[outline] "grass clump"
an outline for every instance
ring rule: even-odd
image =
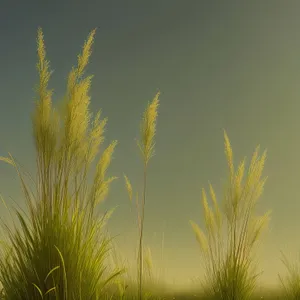
[[[21,227],[13,232],[5,226],[9,239],[0,261],[0,280],[3,286],[4,299],[11,300],[54,299],[60,300],[81,299],[103,299],[105,286],[123,271],[119,269],[107,272],[106,256],[110,248],[110,240],[105,233],[103,228],[112,211],[107,212],[100,217],[96,217],[95,207],[106,198],[111,182],[117,178],[111,177],[107,178],[106,174],[117,142],[113,141],[103,152],[97,163],[94,179],[90,187],[86,181],[91,165],[98,155],[100,146],[104,139],[103,135],[107,119],[100,120],[101,111],[93,118],[89,111],[90,98],[88,94],[90,89],[92,76],[82,77],[88,63],[95,34],[95,29],[89,35],[78,58],[78,65],[71,70],[68,77],[67,89],[62,108],[56,111],[52,106],[52,91],[47,88],[50,77],[49,66],[46,55],[42,31],[39,27],[37,42],[39,84],[37,88],[38,97],[32,119],[36,155],[37,173],[35,192],[33,192],[25,181],[24,174],[11,155],[2,159],[15,167],[19,175],[30,216],[16,210]]]
[[[254,152],[246,178],[243,180],[245,169],[245,158],[239,165],[236,171],[234,169],[232,149],[226,132],[224,132],[225,144],[225,152],[229,169],[229,185],[225,192],[225,196],[223,200],[223,207],[219,207],[213,187],[209,185],[209,191],[213,206],[212,209],[208,204],[206,192],[202,189],[202,200],[206,232],[202,231],[196,223],[190,220],[190,222],[200,245],[201,253],[204,259],[207,293],[215,299],[238,300],[244,300],[249,299],[253,292],[258,274],[255,271],[253,260],[253,248],[269,219],[269,212],[259,217],[255,216],[255,206],[263,190],[266,178],[261,179],[263,169],[266,157],[266,150],[261,157],[258,156],[259,148],[258,146]]]
[[[283,290],[284,296],[286,300],[299,300],[300,298],[300,265],[298,260],[298,262],[293,264],[289,262],[289,261],[286,256],[282,253],[282,259],[281,259],[288,272],[286,276],[284,278],[280,275],[278,275],[280,281],[283,288]]]

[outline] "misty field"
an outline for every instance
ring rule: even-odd
[[[1,298],[8,300],[26,300],[45,299],[68,300],[117,299],[214,299],[227,300],[268,299],[300,299],[300,269],[282,254],[282,260],[288,270],[287,275],[279,276],[279,287],[277,291],[256,291],[259,273],[254,264],[255,246],[270,219],[270,210],[260,217],[256,215],[256,205],[263,191],[267,178],[262,176],[267,155],[266,151],[260,155],[259,146],[255,150],[247,169],[245,158],[235,169],[230,141],[224,130],[225,157],[228,163],[228,180],[222,200],[218,201],[212,185],[202,191],[202,201],[204,228],[200,228],[196,221],[188,220],[200,249],[205,277],[190,290],[180,293],[166,290],[159,278],[154,276],[150,249],[144,246],[144,223],[146,202],[152,200],[147,198],[147,169],[154,152],[160,93],[158,92],[146,107],[140,126],[140,139],[137,143],[142,157],[143,186],[140,195],[131,183],[130,176],[124,175],[124,185],[128,193],[128,197],[137,211],[138,243],[136,270],[137,278],[130,277],[127,271],[129,266],[120,261],[118,250],[114,246],[113,240],[105,230],[106,223],[113,213],[113,209],[100,215],[95,213],[95,208],[107,197],[111,183],[118,178],[106,176],[118,141],[112,141],[99,155],[107,122],[100,110],[94,117],[89,110],[90,99],[89,94],[92,76],[83,76],[90,57],[95,34],[95,29],[90,33],[78,58],[78,65],[72,68],[68,77],[66,94],[60,106],[54,109],[51,98],[53,92],[47,88],[51,73],[46,56],[43,34],[39,28],[37,42],[39,84],[36,90],[37,99],[32,117],[33,136],[35,141],[37,177],[33,192],[26,180],[32,179],[19,165],[12,155],[1,156],[0,160],[13,166],[19,176],[29,215],[18,209],[14,210],[19,222],[19,227],[10,228],[2,223],[8,239],[1,241],[0,280],[2,287]],[[87,180],[94,162],[96,167],[91,184]]]

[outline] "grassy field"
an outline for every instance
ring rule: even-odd
[[[153,265],[150,249],[144,247],[144,222],[147,197],[147,168],[154,154],[156,129],[160,92],[156,94],[145,110],[141,123],[140,139],[137,144],[141,152],[143,176],[142,194],[138,195],[128,176],[124,174],[124,184],[127,190],[129,199],[136,208],[138,224],[138,245],[136,270],[137,278],[131,278],[127,272],[129,267],[124,261],[120,260],[112,239],[105,230],[105,224],[112,214],[113,209],[101,215],[95,214],[95,208],[104,200],[115,177],[107,177],[107,173],[117,142],[113,140],[106,149],[100,151],[107,121],[99,111],[94,117],[89,110],[90,99],[89,94],[92,76],[83,76],[90,57],[95,34],[95,29],[90,33],[78,58],[77,66],[73,67],[68,77],[66,94],[60,106],[54,109],[51,98],[53,92],[47,88],[51,73],[47,59],[42,30],[39,28],[37,41],[39,85],[36,90],[37,98],[32,118],[33,133],[36,151],[36,165],[38,174],[34,191],[30,188],[27,180],[31,178],[19,165],[11,155],[0,158],[2,162],[12,165],[17,172],[21,182],[29,214],[17,209],[14,210],[20,226],[12,229],[2,224],[7,236],[1,243],[0,274],[0,281],[2,285],[2,299],[18,300],[53,299],[59,300],[126,299],[216,299],[225,300],[270,299],[300,299],[300,269],[282,256],[283,262],[287,268],[288,276],[280,277],[281,287],[276,291],[256,291],[259,274],[255,267],[253,256],[256,244],[270,219],[270,211],[261,216],[256,215],[256,205],[263,191],[266,180],[262,175],[266,158],[266,151],[259,155],[259,146],[255,150],[247,170],[245,159],[235,168],[233,162],[233,154],[229,139],[224,130],[225,153],[228,164],[229,174],[222,201],[218,201],[212,185],[202,191],[203,216],[205,228],[200,228],[195,221],[190,221],[191,228],[194,232],[201,251],[205,277],[202,282],[187,291],[175,292],[163,285],[159,278],[153,277]],[[96,167],[92,183],[88,182],[87,177],[94,162]]]

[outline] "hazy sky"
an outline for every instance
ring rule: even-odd
[[[245,155],[249,158],[258,144],[269,150],[264,174],[269,176],[259,208],[260,213],[272,208],[272,221],[258,251],[259,265],[264,272],[260,281],[275,284],[277,273],[284,271],[280,258],[280,249],[294,258],[300,247],[299,231],[300,196],[299,192],[300,172],[300,137],[299,133],[300,85],[300,1],[199,1],[195,0],[109,1],[96,0],[74,1],[1,1],[0,16],[0,94],[0,156],[9,152],[30,172],[35,172],[35,155],[30,116],[33,110],[34,86],[37,82],[36,58],[36,39],[38,26],[42,26],[50,66],[54,71],[50,84],[55,89],[54,103],[65,93],[67,75],[75,63],[84,41],[93,28],[98,27],[88,72],[94,75],[91,92],[92,100],[91,109],[94,113],[101,108],[108,119],[106,142],[116,138],[119,142],[110,173],[121,178],[113,184],[108,200],[101,206],[103,210],[119,205],[109,224],[112,235],[119,234],[117,241],[125,256],[132,260],[137,238],[135,213],[131,211],[121,174],[126,173],[132,181],[134,189],[141,188],[142,163],[134,139],[138,137],[140,119],[148,101],[152,100],[157,91],[161,91],[156,144],[156,155],[150,163],[145,222],[145,243],[152,247],[154,260],[159,264],[162,231],[165,235],[164,259],[166,280],[187,283],[190,278],[202,274],[198,247],[188,221],[192,219],[202,224],[201,189],[211,182],[221,198],[220,186],[228,174],[223,144],[223,127],[227,132],[232,143],[236,163]],[[9,204],[13,204],[9,197],[24,206],[24,201],[15,171],[9,166],[0,163],[0,191]],[[2,204],[0,211],[2,216],[8,217],[7,211]]]

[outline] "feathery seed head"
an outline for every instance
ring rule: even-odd
[[[113,141],[104,151],[96,166],[96,175],[95,173],[93,188],[91,192],[91,196],[93,204],[91,205],[96,205],[94,204],[98,203],[104,199],[108,192],[109,187],[110,183],[116,179],[118,178],[116,177],[111,177],[106,180],[105,179],[106,172],[111,162],[114,149],[117,144],[117,141]]]
[[[107,195],[109,191],[109,189],[110,183],[119,178],[115,177],[114,175],[113,177],[109,177],[109,178],[98,183],[98,184],[94,197],[95,205],[96,205],[104,200]]]
[[[156,131],[156,127],[157,111],[159,104],[159,98],[160,92],[158,92],[151,103],[148,106],[144,113],[143,120],[141,124],[141,142],[138,142],[138,145],[143,155],[145,163],[145,165],[147,165],[150,159],[154,154],[154,147],[155,143],[154,138]]]
[[[73,66],[70,72],[68,77],[67,88],[67,94],[69,98],[72,98],[73,91],[76,84],[77,74],[76,75],[76,70]]]
[[[93,29],[89,35],[88,38],[85,42],[83,48],[82,54],[80,55],[78,55],[78,63],[77,74],[78,78],[82,76],[84,72],[84,70],[88,63],[90,55],[91,55],[91,48],[93,44],[94,40],[95,32],[96,34],[96,29]]]
[[[234,170],[233,159],[233,155],[231,145],[229,139],[225,130],[224,131],[224,137],[225,153],[227,158],[227,162],[230,170],[231,179],[233,178]]]
[[[104,151],[101,158],[98,163],[97,166],[97,175],[96,175],[99,179],[103,180],[105,176],[107,169],[111,162],[113,153],[115,148],[117,144],[117,142],[116,140],[112,142],[111,143]]]
[[[195,222],[191,221],[190,222],[190,223],[194,232],[196,236],[196,238],[199,244],[201,249],[203,252],[207,252],[208,248],[208,244],[206,236],[204,233]]]
[[[238,169],[236,173],[235,180],[235,188],[238,194],[240,194],[241,190],[241,186],[244,174],[245,166],[245,157],[244,160],[239,164]]]
[[[215,232],[215,226],[216,226],[213,212],[211,210],[208,204],[206,193],[204,189],[202,189],[202,200],[204,211],[205,223],[208,230],[211,235],[213,235]]]
[[[44,38],[42,30],[43,29],[39,27],[38,30],[37,47],[38,56],[40,60],[40,62],[44,62],[46,54],[45,53]]]
[[[254,170],[256,165],[257,165],[258,154],[260,149],[260,145],[258,145],[255,150],[251,159],[250,165],[248,170],[248,174],[254,173],[253,172]]]
[[[90,98],[87,94],[89,90],[92,77],[91,75],[84,79],[75,86],[73,95],[68,104],[68,110],[66,124],[66,135],[68,138],[70,145],[76,148],[77,147],[79,148],[82,141],[86,139],[87,130],[89,125],[90,120],[89,107],[90,102]]]
[[[49,61],[46,61],[46,54],[42,30],[40,27],[38,30],[37,46],[37,50],[38,58],[37,68],[39,75],[39,84],[36,89],[38,95],[38,99],[35,104],[35,110],[32,116],[33,132],[37,153],[42,156],[45,164],[48,165],[50,161],[53,156],[57,141],[57,134],[58,128],[57,119],[52,108],[52,101],[51,99],[53,91],[48,89],[48,84],[51,74],[49,70]]]
[[[129,196],[130,201],[132,201],[132,195],[133,191],[132,190],[132,186],[129,179],[128,178],[124,173],[124,176],[126,188]]]
[[[267,178],[264,178],[261,182],[261,177],[264,166],[264,165],[266,158],[266,152],[265,150],[261,158],[260,159],[258,155],[259,147],[258,145],[254,153],[249,167],[248,174],[246,182],[246,188],[249,193],[251,189],[256,191],[255,192],[255,197],[252,197],[258,199],[263,190],[263,187]]]
[[[105,127],[107,122],[107,118],[103,119],[105,120],[100,121],[101,111],[99,111],[96,116],[93,122],[92,128],[90,132],[89,139],[89,153],[88,162],[92,162],[97,154],[99,150],[100,145],[102,144],[104,140],[104,136],[103,135],[105,131]]]
[[[7,163],[13,166],[15,166],[15,164],[13,160],[7,157],[4,157],[0,156],[0,161],[6,162]]]
[[[250,246],[252,246],[259,238],[262,232],[266,227],[268,224],[270,220],[270,217],[271,211],[267,211],[264,215],[256,218],[253,218],[253,222],[252,227],[250,231],[252,234],[248,237],[250,238],[249,243]]]
[[[256,177],[258,181],[260,180],[264,167],[267,155],[267,150],[265,150],[260,158],[257,163],[256,170]]]
[[[41,28],[38,29],[37,48],[38,60],[37,67],[40,79],[39,82],[39,86],[40,98],[47,98],[47,87],[51,74],[49,70],[49,61],[46,60],[46,53],[44,41],[43,37],[43,33]],[[48,91],[48,96],[52,97],[51,96],[51,92]]]
[[[222,217],[221,212],[219,206],[217,202],[216,196],[213,188],[211,184],[209,184],[210,194],[214,207],[215,214],[217,226],[218,230],[220,230],[222,223]]]

